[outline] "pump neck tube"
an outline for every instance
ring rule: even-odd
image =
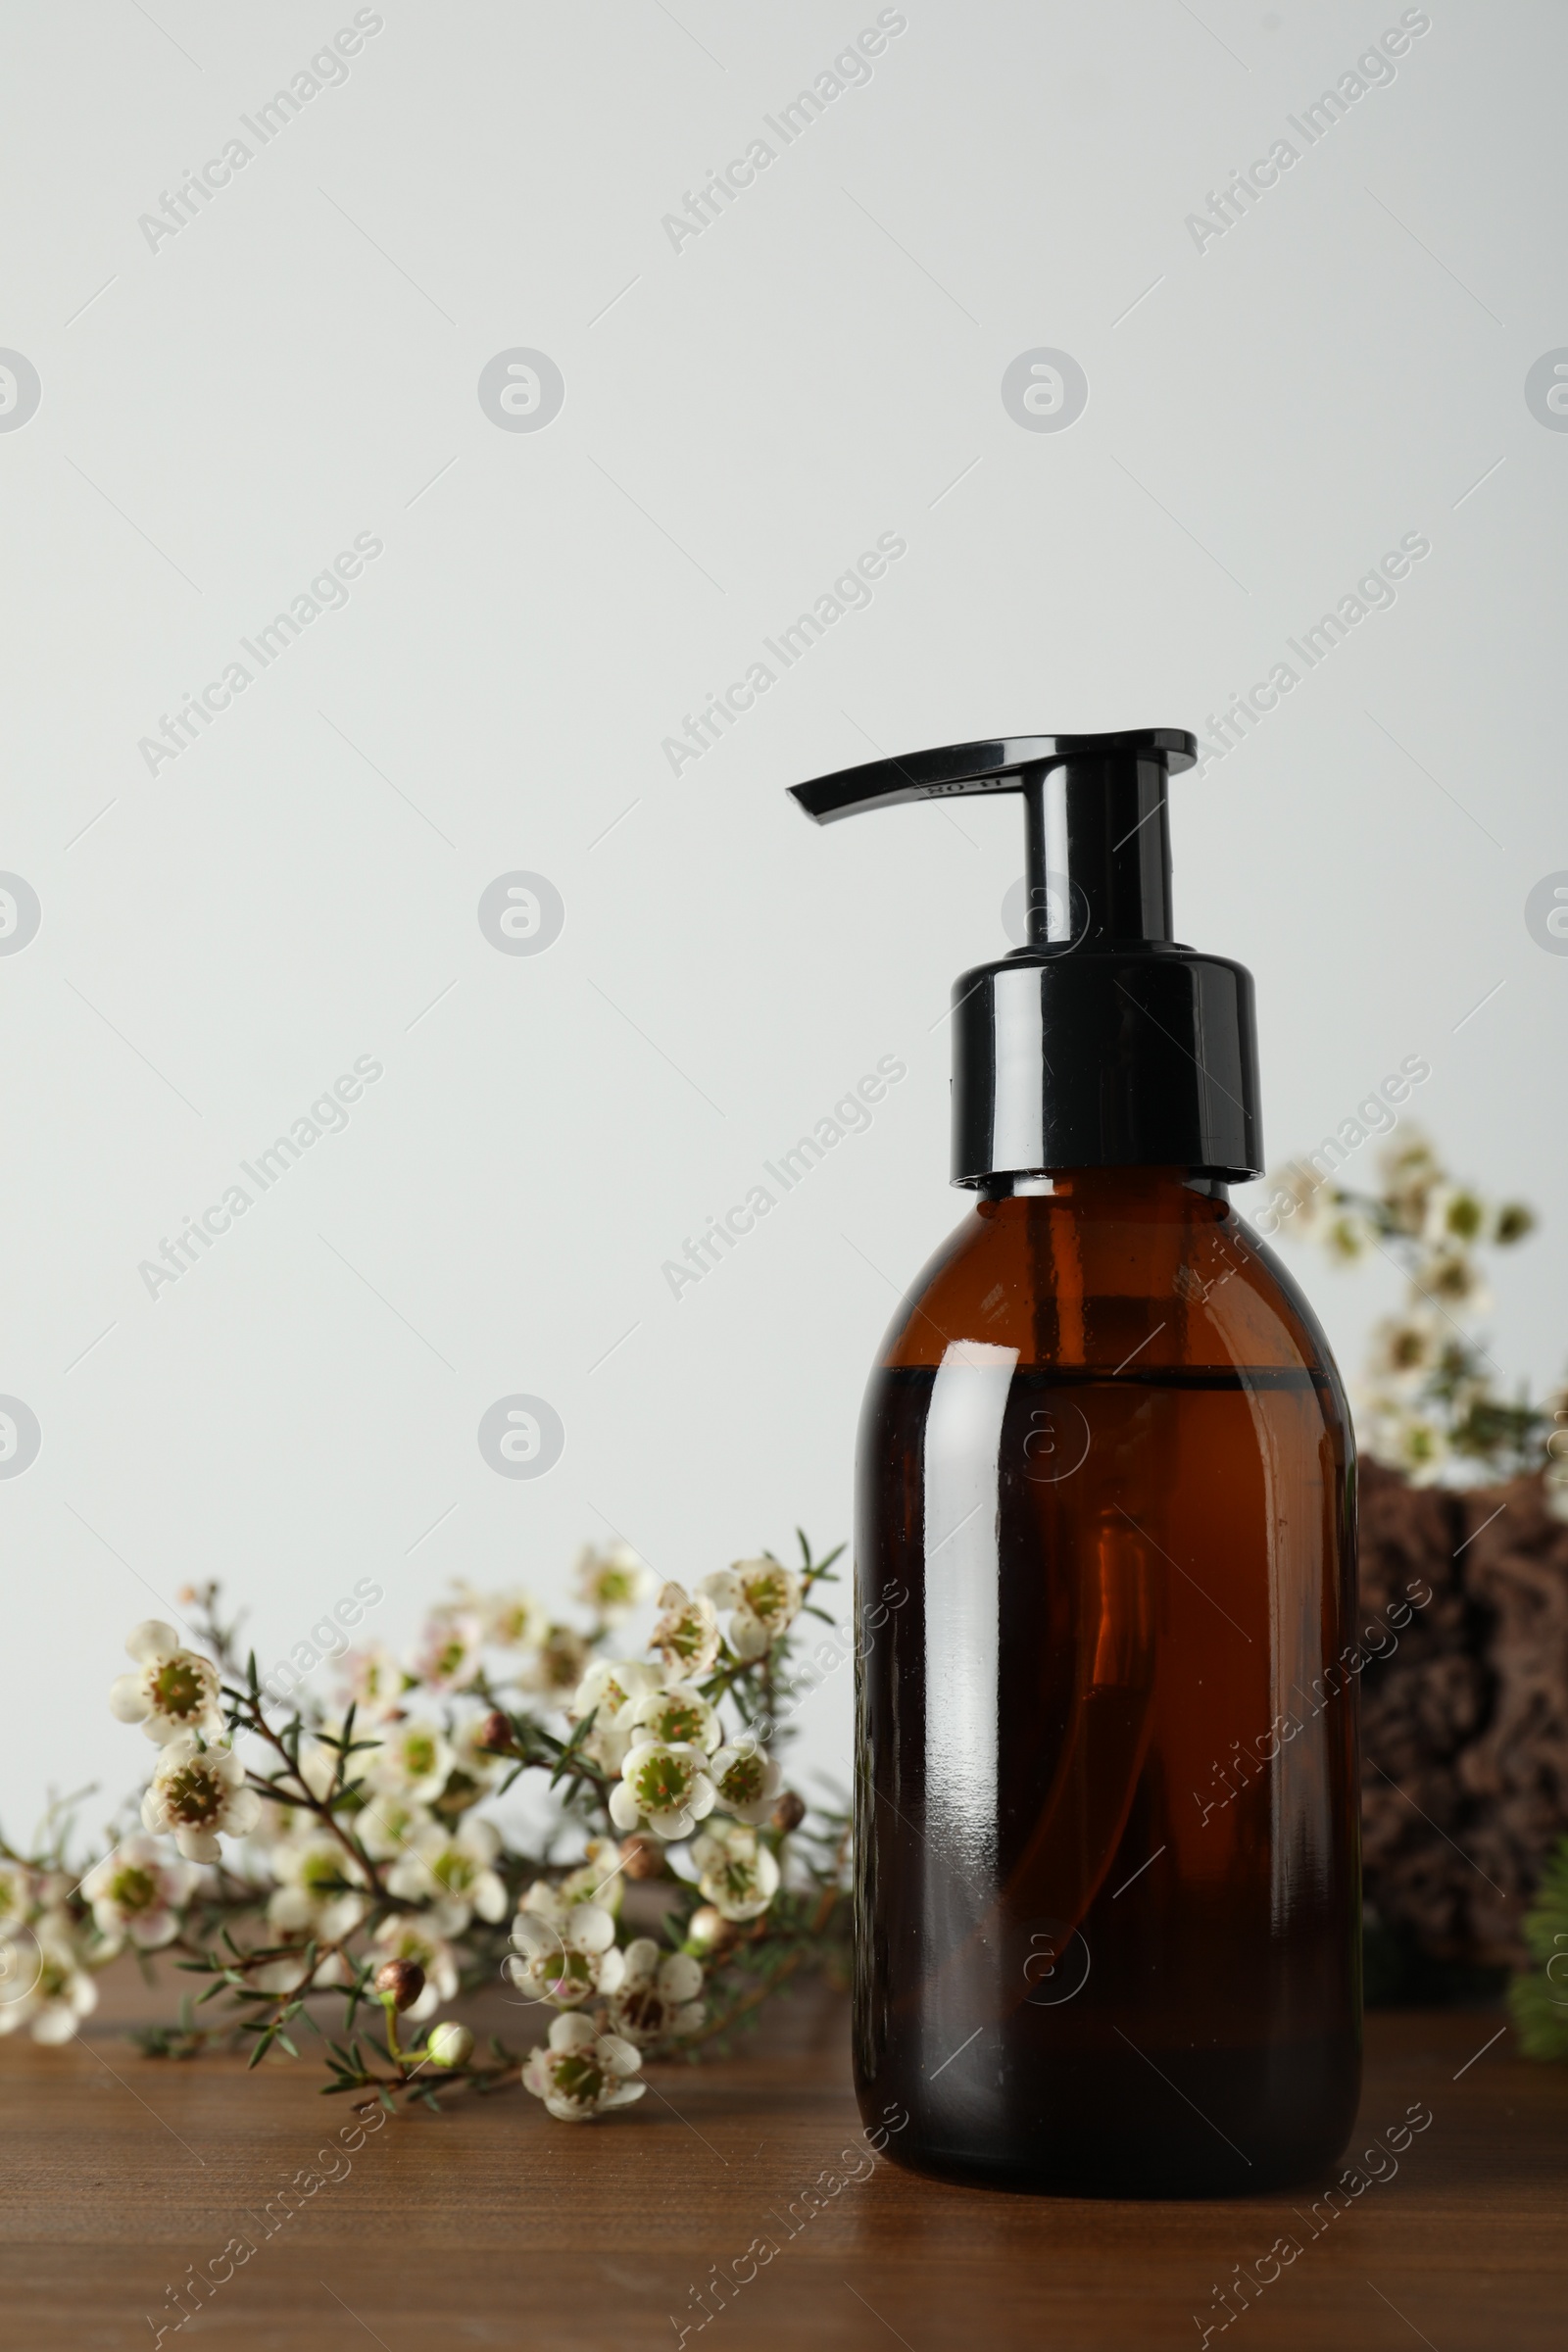
[[[1173,937],[1166,766],[1162,759],[1116,753],[1092,759],[1072,758],[1026,771],[1023,780],[1030,899],[1029,946],[1040,947],[1075,942],[1108,946],[1170,942]]]

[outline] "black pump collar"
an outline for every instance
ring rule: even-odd
[[[1169,1165],[1235,1182],[1262,1172],[1252,983],[1246,968],[1174,943],[1166,779],[1195,763],[1195,739],[1181,729],[1150,729],[1093,735],[1022,736],[935,749],[850,768],[790,789],[816,823],[906,802],[1013,792],[1025,799],[1029,945],[962,975],[954,988],[953,1182],[980,1187],[999,1177],[1105,1165]]]

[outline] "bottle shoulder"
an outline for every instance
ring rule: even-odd
[[[1308,1374],[1343,1414],[1343,1393],[1324,1333],[1293,1277],[1224,1197],[1178,1183],[1136,1183],[1142,1171],[1128,1171],[1122,1183],[1103,1181],[1081,1193],[979,1200],[924,1266],[891,1328],[880,1360],[884,1369],[937,1366],[955,1344],[1012,1351],[1018,1365],[1112,1372],[1132,1357],[1142,1372],[1198,1367],[1234,1367]]]

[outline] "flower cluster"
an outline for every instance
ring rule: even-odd
[[[1473,1328],[1492,1303],[1480,1251],[1514,1247],[1536,1228],[1535,1212],[1519,1201],[1493,1202],[1447,1176],[1427,1139],[1412,1130],[1383,1151],[1380,1191],[1362,1195],[1295,1162],[1270,1179],[1276,1229],[1316,1241],[1343,1266],[1379,1252],[1399,1266],[1406,1286],[1402,1308],[1377,1325],[1357,1417],[1365,1449],[1417,1484],[1466,1483],[1544,1466],[1549,1501],[1559,1516],[1568,1517],[1568,1433],[1554,1451],[1555,1429],[1568,1427],[1568,1394],[1536,1404],[1500,1394],[1495,1365]]]
[[[195,1632],[153,1621],[135,1628],[109,1704],[158,1751],[139,1816],[83,1874],[67,1868],[63,1831],[46,1853],[24,1856],[0,1843],[0,2034],[25,2025],[39,2040],[66,2040],[97,2000],[92,1972],[119,1953],[161,1954],[206,1982],[178,2023],[143,2038],[151,2050],[190,2054],[214,2041],[248,2042],[253,2060],[294,2057],[330,1998],[345,2004],[345,2039],[324,2041],[331,2087],[395,2105],[462,2085],[483,2092],[518,2081],[560,2120],[586,2120],[634,2103],[643,2060],[706,2049],[801,1967],[840,1965],[848,1940],[847,1822],[831,1813],[812,1821],[749,1723],[772,1724],[798,1623],[833,1571],[803,1540],[798,1569],[762,1555],[685,1586],[659,1582],[625,1546],[582,1549],[572,1579],[584,1625],[558,1617],[520,1588],[491,1593],[461,1584],[431,1611],[406,1654],[379,1644],[346,1656],[337,1705],[274,1701],[219,1619],[216,1584],[185,1593]],[[514,2006],[541,2018],[537,2047],[478,2056],[470,2029],[438,2013],[459,1995],[501,1981]],[[546,1777],[555,1822],[541,1853],[526,1852],[511,1837],[501,1800],[530,1771]],[[657,1604],[645,1654],[626,1642],[627,1619]],[[355,2024],[364,2008],[382,2015],[379,2048]],[[215,2000],[217,2025],[198,2025],[196,2008]]]
[[[80,2019],[96,2008],[98,1995],[90,1971],[125,1939],[116,1914],[112,1934],[105,1936],[72,1900],[72,1880],[62,1868],[63,1850],[59,1841],[38,1865],[0,1851],[0,2035],[25,2027],[39,2043],[63,2043],[75,2035]],[[133,1894],[125,1909],[141,1908],[150,1918],[159,1906],[160,1888],[150,1886],[146,1905],[138,1905]]]

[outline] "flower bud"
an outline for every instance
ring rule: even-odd
[[[687,1942],[699,1952],[718,1956],[736,1941],[738,1933],[736,1926],[724,1918],[712,1904],[704,1904],[693,1913],[687,1924]]]
[[[771,1826],[778,1833],[786,1835],[798,1828],[806,1816],[808,1808],[804,1799],[794,1790],[785,1790],[780,1796],[771,1814]]]
[[[662,1876],[665,1868],[663,1850],[658,1840],[638,1835],[630,1835],[622,1840],[619,1848],[620,1868],[627,1879],[644,1880]]]
[[[474,2047],[474,2036],[466,2027],[452,2021],[444,2021],[431,2030],[426,2040],[430,2058],[437,2065],[450,2068],[461,2067],[467,2061]]]
[[[479,1729],[478,1743],[480,1748],[506,1750],[514,1745],[513,1729],[506,1715],[501,1710],[493,1710],[484,1719]]]
[[[394,1958],[382,1963],[375,1972],[373,1985],[376,1995],[383,2000],[390,2000],[396,2010],[407,2010],[417,2000],[424,1987],[425,1974],[418,1964],[408,1959]]]

